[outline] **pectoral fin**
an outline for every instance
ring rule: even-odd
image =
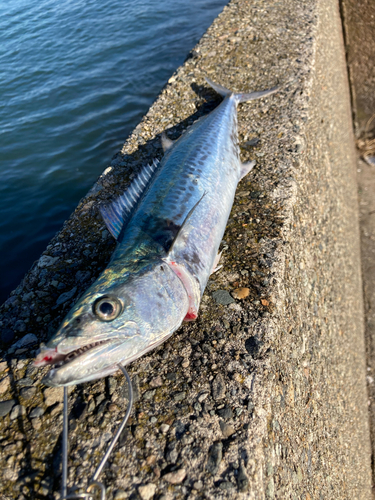
[[[219,252],[215,258],[211,273],[212,274],[219,270],[221,267],[222,269],[222,265],[218,265],[222,254],[222,250],[220,253]]]
[[[161,141],[162,147],[164,152],[168,151],[173,145],[174,143],[174,141],[169,138],[168,137],[164,131],[161,135]]]
[[[168,256],[172,256],[173,250],[176,244],[182,235],[184,230],[186,229],[188,225],[188,221],[196,208],[202,200],[206,194],[206,191],[202,196],[189,211],[179,229],[170,247],[168,252]]]
[[[240,180],[242,180],[252,169],[255,166],[256,162],[254,161],[248,161],[250,162],[242,163],[241,168],[241,173]]]

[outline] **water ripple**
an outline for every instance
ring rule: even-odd
[[[173,0],[144,0],[100,2],[96,0],[14,0],[0,3],[0,30],[2,37],[0,48],[0,140],[1,147],[0,222],[0,299],[5,299],[10,290],[16,286],[24,274],[90,187],[153,101],[174,69],[183,62],[189,47],[193,46],[225,4],[226,0]]]

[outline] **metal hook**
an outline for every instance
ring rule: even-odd
[[[100,489],[100,500],[105,500],[106,496],[106,492],[104,484],[98,481],[98,478],[103,469],[127,422],[133,405],[133,392],[130,378],[125,368],[119,364],[118,366],[125,376],[129,390],[129,401],[127,410],[124,418],[111,442],[108,447],[85,492],[67,494],[68,458],[68,391],[66,386],[64,389],[63,429],[62,458],[62,485],[61,492],[62,500],[93,500],[95,494],[91,492],[94,488]]]

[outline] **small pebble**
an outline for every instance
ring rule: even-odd
[[[161,377],[162,376],[158,376],[154,378],[150,381],[150,387],[154,388],[159,387],[163,385],[163,381]]]
[[[49,267],[53,265],[58,259],[58,257],[53,257],[46,255],[42,255],[39,260],[38,262],[38,266],[41,268]]]
[[[10,378],[11,377],[7,376],[1,380],[0,383],[0,394],[4,394],[10,387]]]
[[[202,481],[198,481],[193,484],[193,488],[199,491],[200,490],[203,488],[203,484]]]
[[[28,400],[32,398],[35,394],[37,389],[34,387],[24,387],[26,388],[22,388],[20,392],[20,396],[25,400]]]
[[[26,335],[16,342],[12,347],[16,349],[21,348],[34,344],[38,342],[36,335],[30,333]]]
[[[164,434],[166,434],[168,431],[170,427],[170,425],[166,424],[162,424],[160,427],[160,431]]]
[[[215,378],[212,383],[212,395],[215,400],[219,400],[225,398],[226,393],[226,389],[224,377],[220,374],[218,374]]]
[[[20,405],[17,405],[13,407],[13,408],[10,415],[10,420],[14,420],[21,416],[25,415],[26,413],[26,409],[24,406]]]
[[[50,413],[51,416],[62,413],[63,407],[63,403],[60,403],[53,407]]]
[[[99,406],[101,402],[102,403],[105,399],[105,395],[104,394],[100,394],[96,397],[95,402],[96,406]]]
[[[5,416],[11,411],[14,406],[16,402],[13,398],[12,400],[9,400],[0,402],[0,417],[4,417]]]
[[[186,476],[186,472],[185,469],[179,469],[179,470],[165,474],[163,477],[163,479],[171,484],[180,484],[184,480]]]
[[[260,139],[256,137],[255,137],[253,138],[252,138],[243,145],[246,147],[253,147],[257,145],[260,141]]]
[[[146,391],[143,396],[144,401],[145,400],[149,400],[153,399],[154,396],[156,391],[155,389],[147,391]]]
[[[222,460],[222,452],[223,446],[222,442],[215,442],[210,448],[207,462],[206,467],[207,471],[213,475],[214,475],[218,472],[220,464]]]
[[[109,390],[109,394],[111,395],[115,392],[117,385],[117,381],[114,377],[110,377],[108,381]]]
[[[32,426],[35,430],[39,430],[40,429],[42,424],[41,425],[41,421],[40,418],[33,418],[31,422]]]
[[[149,455],[151,456],[147,457],[146,462],[148,465],[154,465],[156,463],[157,457],[154,455]]]
[[[151,483],[146,484],[146,485],[138,487],[138,491],[140,496],[142,499],[143,500],[151,500],[153,497],[155,493],[156,489],[156,485]]]
[[[75,294],[77,290],[77,287],[74,287],[69,291],[62,294],[58,297],[56,301],[56,305],[58,306],[70,300]]]
[[[27,377],[26,377],[22,379],[18,381],[17,380],[17,385],[19,388],[24,387],[31,387],[33,384],[33,380],[31,378]]]
[[[224,481],[226,482],[222,482],[219,486],[220,489],[225,490],[230,490],[236,487],[235,486],[233,483],[232,483],[228,481]]]
[[[91,399],[89,402],[87,410],[89,414],[90,413],[95,409],[95,403],[94,399]]]
[[[236,299],[242,300],[243,299],[249,296],[250,290],[249,288],[238,288],[233,291],[232,292],[232,296]]]
[[[198,401],[201,403],[208,397],[209,393],[205,393],[201,394],[198,398]]]
[[[123,490],[117,490],[114,496],[114,500],[124,500],[128,498],[128,494]]]
[[[217,413],[220,417],[224,419],[228,419],[233,418],[233,413],[231,409],[232,408],[226,407],[225,408],[218,410]]]
[[[176,402],[184,400],[186,397],[186,392],[177,392],[179,393],[175,393],[173,397],[174,397],[174,401]]]
[[[29,417],[32,419],[40,417],[44,414],[44,409],[41,407],[36,407],[30,412]]]
[[[221,431],[223,435],[225,438],[229,437],[236,432],[233,426],[222,421],[220,421],[220,425]]]
[[[235,302],[233,298],[228,291],[224,290],[218,290],[212,293],[213,300],[214,299],[218,304],[224,305],[228,305]]]
[[[44,393],[45,403],[47,407],[54,405],[57,402],[59,402],[63,400],[63,387],[52,387],[44,390]]]
[[[244,465],[240,462],[238,473],[237,480],[240,492],[241,491],[246,491],[249,485],[249,480]]]

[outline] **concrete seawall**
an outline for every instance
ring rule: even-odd
[[[97,210],[100,203],[122,192],[139,166],[161,156],[160,135],[165,128],[173,140],[192,122],[215,107],[219,100],[204,82],[204,75],[234,90],[264,89],[280,83],[280,93],[239,107],[239,137],[242,161],[256,159],[256,169],[240,183],[223,243],[223,270],[213,275],[203,299],[198,321],[183,326],[167,343],[129,366],[137,398],[129,426],[103,477],[112,498],[153,498],[334,499],[371,499],[371,453],[368,419],[355,155],[345,57],[338,3],[329,0],[272,2],[239,0],[230,2],[199,42],[101,177],[0,311],[5,364],[0,364],[0,388],[5,404],[0,402],[1,461],[7,464],[0,490],[5,498],[45,498],[58,489],[59,474],[62,392],[58,389],[46,389],[39,383],[44,371],[31,368],[36,345],[4,347],[29,333],[37,335],[39,341],[49,338],[71,305],[105,266],[114,247]],[[125,411],[122,376],[74,388],[70,395],[72,410],[70,484],[84,483],[92,472],[105,443]],[[242,300],[222,301],[214,291],[230,292],[239,287],[249,287],[249,296]]]
[[[372,450],[373,457],[375,453],[375,385],[374,379],[375,367],[375,222],[375,172],[374,163],[369,159],[365,161],[366,156],[375,158],[375,124],[374,120],[375,102],[375,42],[375,4],[367,0],[361,0],[357,2],[346,0],[342,2],[342,13],[346,44],[348,66],[352,95],[353,116],[358,148],[357,176],[360,212],[361,247],[364,305],[365,313],[365,329],[367,364],[368,397]],[[373,485],[375,476],[374,457],[372,461]]]

